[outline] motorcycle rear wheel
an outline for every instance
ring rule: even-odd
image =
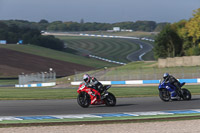
[[[116,100],[115,96],[111,93],[107,93],[109,94],[105,97],[105,102],[106,106],[115,106],[116,104]]]
[[[162,101],[167,102],[171,99],[170,94],[170,92],[169,91],[165,89],[161,89],[160,91],[159,89],[159,96]]]
[[[191,94],[189,90],[185,88],[184,88],[182,89],[181,89],[183,100],[191,100],[191,96],[192,98]]]
[[[83,92],[79,94],[77,98],[77,101],[80,106],[84,108],[90,107],[89,106],[91,102],[89,94],[85,93],[87,92]]]

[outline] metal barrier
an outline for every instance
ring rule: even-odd
[[[40,83],[55,82],[56,80],[56,72],[52,71],[47,72],[36,73],[28,74],[23,74],[18,76],[19,80],[19,85],[30,84],[36,83]]]

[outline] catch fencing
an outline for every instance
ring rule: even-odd
[[[83,74],[87,73],[88,74],[95,77],[99,80],[104,81],[116,81],[135,80],[158,80],[162,79],[164,73],[168,73],[179,79],[191,79],[200,78],[200,67],[175,67],[173,68],[163,68],[161,69],[157,68],[139,69],[135,69],[131,70],[131,69],[126,70],[116,69],[107,69],[95,72],[91,72],[75,71],[75,74],[74,81],[82,81]]]
[[[34,73],[30,74],[22,74],[18,76],[19,81],[19,85],[30,84],[44,83],[51,82],[55,82],[56,80],[56,72],[52,71],[50,71],[48,72]]]

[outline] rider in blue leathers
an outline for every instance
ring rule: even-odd
[[[174,77],[173,76],[168,74],[169,73],[164,73],[163,77],[166,83],[167,82],[168,82],[174,86],[175,86],[176,90],[175,90],[177,94],[179,94],[181,89],[181,85],[179,81]]]

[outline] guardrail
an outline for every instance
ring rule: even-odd
[[[103,35],[89,34],[85,34],[81,33],[78,35],[85,36],[98,37],[112,38],[120,38],[131,39],[144,40],[154,42],[154,40],[153,39],[145,38],[146,37],[140,38],[136,37],[124,36],[119,36],[107,35]]]
[[[115,61],[104,58],[97,56],[93,55],[89,55],[89,57],[94,58],[105,61],[112,63],[123,65],[126,65],[126,63]]]

